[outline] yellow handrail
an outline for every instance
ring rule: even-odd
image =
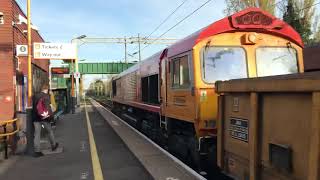
[[[4,121],[0,121],[0,126],[2,126],[7,125],[11,123],[11,124],[18,121],[17,117],[16,119]],[[18,128],[14,131],[9,133],[4,133],[0,134],[0,137],[10,136],[16,134],[18,131],[19,133],[19,127],[16,127]]]
[[[3,126],[1,125],[12,123],[17,121],[18,120],[16,117],[16,119],[4,121],[0,121],[0,126]]]
[[[16,134],[18,131],[19,133],[19,128],[17,128],[17,130],[13,132],[10,133],[0,134],[0,137],[10,136]]]

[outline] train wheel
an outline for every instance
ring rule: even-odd
[[[205,165],[204,167],[206,172],[208,172],[208,179],[214,179],[216,177],[220,177],[218,178],[223,179],[223,175],[220,172],[220,170],[216,163],[217,158],[216,153],[217,155],[217,149],[215,145],[213,146],[211,146],[208,150],[208,155],[206,157]]]
[[[145,119],[141,119],[141,132],[145,135],[151,139],[152,139],[151,134],[151,127],[149,123],[148,124],[148,120]]]
[[[169,152],[175,156],[179,159],[183,161],[184,161],[187,155],[187,149],[185,145],[183,145],[184,140],[182,140],[184,139],[178,136],[180,135],[173,134],[171,135],[169,135],[168,142],[168,148]]]
[[[159,145],[163,148],[168,151],[168,139],[167,132],[163,131],[165,130],[159,129],[158,131],[158,135]]]
[[[200,157],[198,149],[198,143],[196,138],[194,137],[190,137],[188,140],[188,150],[189,154],[187,158],[190,164],[188,164],[190,167],[199,172],[200,172],[201,168]]]
[[[142,128],[142,119],[141,118],[137,118],[136,126],[135,126],[137,130],[141,132]]]

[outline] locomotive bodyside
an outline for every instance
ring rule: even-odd
[[[113,95],[112,99],[114,102],[122,104],[139,108],[144,108],[151,111],[160,112],[160,106],[156,103],[148,103],[144,102],[142,95],[141,86],[143,78],[159,74],[159,64],[158,66],[159,58],[159,53],[153,56],[136,65],[131,67],[114,78],[112,82],[113,88]],[[158,96],[155,98],[158,99]],[[157,89],[157,87],[154,88]]]
[[[303,43],[298,33],[287,24],[280,20],[256,8],[250,8],[236,14],[218,21],[178,42],[173,45],[122,73],[113,80],[113,97],[114,105],[113,110],[128,120],[137,128],[191,166],[198,170],[202,169],[200,159],[205,159],[207,164],[214,165],[216,160],[216,145],[218,106],[218,96],[215,91],[214,83],[218,80],[225,80],[297,73],[304,72],[302,52]],[[135,91],[135,98],[126,99],[124,95]]]

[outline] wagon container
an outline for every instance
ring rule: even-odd
[[[240,180],[244,179],[257,180],[274,180],[278,179],[285,180],[289,179],[302,180],[316,180],[320,179],[319,173],[320,137],[320,72],[314,72],[298,75],[290,75],[260,78],[238,80],[234,80],[216,83],[216,89],[219,94],[218,142],[217,146],[218,158],[217,163],[224,172],[230,176]]]

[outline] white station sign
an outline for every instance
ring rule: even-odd
[[[76,44],[70,43],[34,43],[34,59],[61,59],[59,60],[66,59],[76,59],[77,55],[77,49]]]
[[[26,45],[16,45],[16,55],[19,56],[28,56],[28,46]]]

